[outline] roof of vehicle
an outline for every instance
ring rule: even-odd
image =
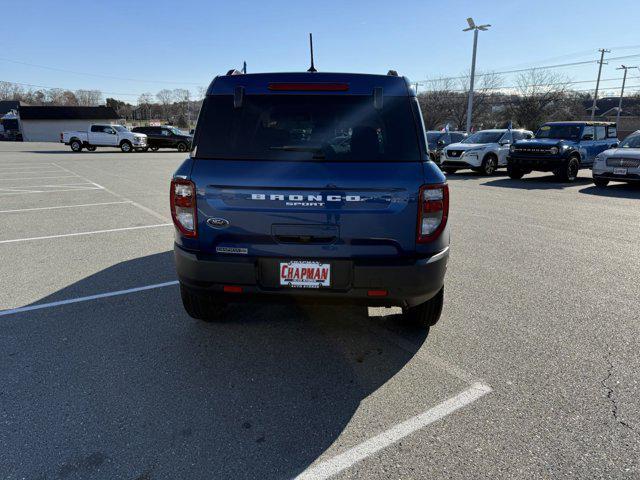
[[[207,95],[224,94],[233,94],[236,86],[243,86],[246,94],[301,94],[324,94],[371,95],[375,87],[383,87],[383,95],[404,96],[415,96],[415,92],[410,87],[409,81],[405,77],[394,75],[385,75],[350,73],[306,72],[282,72],[278,73],[234,74],[218,76],[211,83],[207,91]],[[347,90],[343,91],[274,91],[269,89],[269,84],[280,83],[347,84]]]
[[[594,121],[553,121],[551,122],[545,122],[544,125],[586,125],[590,126],[603,125],[607,126],[608,125],[616,125],[616,122]]]
[[[91,120],[115,120],[123,118],[111,107],[99,106],[19,106],[19,115],[22,120],[51,120],[68,119]]]

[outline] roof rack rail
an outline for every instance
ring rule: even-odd
[[[228,71],[227,71],[226,75],[241,75],[244,74],[236,69],[232,69]]]
[[[398,76],[398,72],[396,70],[392,70],[392,69],[387,72],[388,77],[389,76],[396,76],[396,77]]]

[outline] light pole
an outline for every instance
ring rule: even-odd
[[[467,114],[466,131],[470,134],[472,123],[472,113],[473,105],[474,85],[475,75],[476,55],[477,49],[478,31],[486,31],[492,25],[488,24],[476,26],[474,21],[471,17],[467,18],[468,28],[463,29],[463,31],[474,31],[474,36],[472,60],[470,84],[469,96],[468,99]]]
[[[627,76],[627,72],[629,68],[639,68],[637,67],[631,67],[623,65],[622,65],[616,70],[624,70],[623,79],[621,90],[616,118],[616,125],[618,129],[619,127],[619,123],[621,112],[623,98],[626,80]]]

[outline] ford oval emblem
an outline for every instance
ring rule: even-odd
[[[221,218],[208,218],[206,222],[209,226],[213,228],[220,229],[225,228],[229,226],[229,221],[225,219]]]

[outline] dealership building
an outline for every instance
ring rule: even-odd
[[[52,142],[59,142],[61,131],[87,130],[91,124],[98,123],[115,124],[125,122],[112,107],[100,106],[93,107],[83,106],[27,106],[19,105],[18,112],[23,141]]]

